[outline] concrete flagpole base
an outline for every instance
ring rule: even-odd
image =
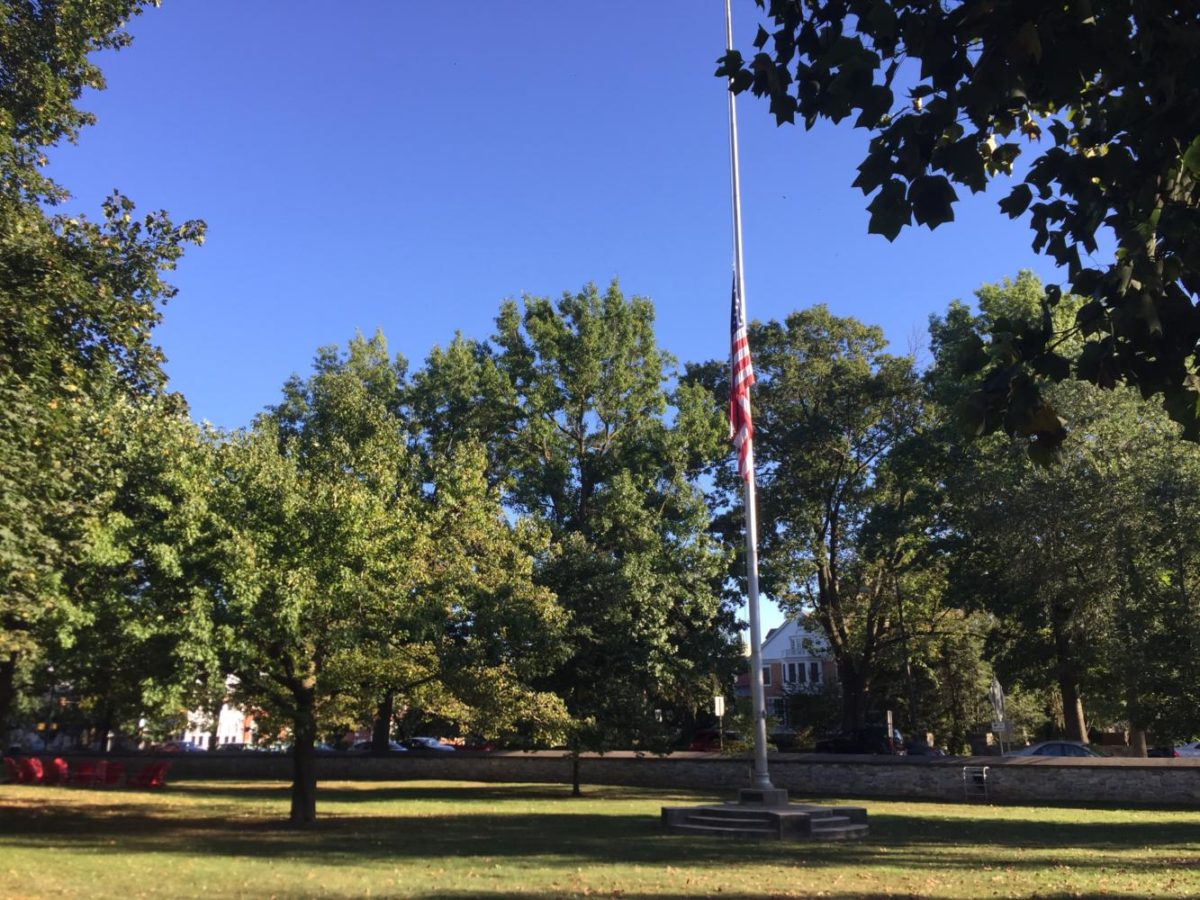
[[[742,791],[740,802],[691,807],[663,807],[661,812],[663,826],[668,832],[695,836],[797,841],[833,841],[861,839],[868,836],[867,811],[860,807],[835,807],[810,804],[788,803],[784,790],[763,791],[749,788]],[[756,795],[759,802],[743,802],[746,794]]]
[[[778,788],[759,788],[754,787],[740,789],[738,795],[738,805],[762,807],[784,807],[788,805],[788,790]]]

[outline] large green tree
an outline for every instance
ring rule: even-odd
[[[492,435],[508,462],[506,501],[512,510],[546,526],[551,536],[550,550],[539,557],[538,581],[555,592],[570,618],[567,630],[568,656],[542,684],[562,696],[576,724],[570,744],[574,749],[665,748],[678,722],[703,706],[731,675],[736,659],[734,620],[720,593],[727,555],[709,535],[710,514],[695,480],[723,451],[720,409],[703,389],[683,384],[670,391],[674,362],[656,343],[650,300],[625,297],[614,282],[604,293],[591,285],[556,302],[527,296],[523,309],[507,301],[499,314],[493,364],[507,379],[500,392],[512,419]],[[481,356],[482,372],[492,371],[492,350]]]
[[[424,468],[407,447],[411,428],[399,413],[404,363],[389,359],[383,337],[353,340],[346,352],[321,350],[311,377],[288,382],[283,402],[259,418],[250,432],[233,436],[222,448],[223,478],[217,493],[222,499],[225,532],[216,620],[228,641],[239,694],[291,726],[294,764],[291,822],[306,825],[316,817],[314,742],[320,725],[386,696],[404,705],[415,704],[467,725],[499,730],[518,727],[518,718],[552,728],[558,714],[555,701],[527,687],[556,651],[560,616],[552,595],[532,583],[532,550],[539,536],[504,520],[497,493],[485,483],[483,455],[477,445],[466,445]]]
[[[1038,318],[1015,332],[1005,359],[976,359],[989,378],[976,397],[993,415],[976,419],[982,430],[1004,429],[1053,450],[1065,436],[1035,380],[1075,376],[1103,386],[1126,381],[1148,395],[1161,394],[1167,409],[1193,439],[1200,437],[1200,309],[1200,73],[1194,61],[1200,42],[1200,7],[1190,3],[1096,0],[1050,3],[1021,0],[756,0],[767,12],[770,28],[759,27],[752,59],[734,50],[723,57],[717,75],[731,77],[733,89],[767,97],[777,122],[851,119],[872,134],[855,186],[871,199],[869,230],[892,239],[912,221],[933,228],[953,219],[958,187],[981,192],[995,176],[1023,176],[999,207],[1012,218],[1028,213],[1035,247],[1066,268],[1072,291],[1088,299],[1066,328],[1092,336],[1084,355],[1070,363],[1055,351],[1063,335]],[[1109,263],[1094,263],[1105,233],[1115,236],[1118,249]],[[1038,148],[1035,159],[1018,169],[1023,137]],[[1045,302],[1053,307],[1062,291],[1048,289]]]
[[[20,668],[34,659],[47,641],[57,640],[72,613],[64,587],[64,572],[87,553],[88,517],[101,514],[87,474],[102,464],[105,450],[92,427],[115,396],[153,393],[162,389],[161,354],[150,335],[174,289],[162,280],[162,272],[173,267],[186,242],[202,240],[203,224],[194,221],[176,227],[163,212],[139,217],[128,199],[115,194],[105,202],[99,222],[52,212],[67,194],[43,173],[46,148],[75,139],[93,117],[76,105],[85,88],[103,88],[103,77],[89,56],[99,50],[123,48],[129,41],[122,24],[146,4],[133,0],[60,0],[54,3],[4,2],[0,19],[0,723],[7,718]]]
[[[212,528],[209,506],[213,474],[210,449],[175,398],[131,400],[117,398],[96,423],[98,440],[108,449],[88,476],[95,512],[88,518],[82,555],[63,571],[64,590],[72,615],[64,620],[60,608],[58,638],[44,647],[40,677],[76,701],[75,713],[92,723],[101,748],[110,732],[137,733],[139,720],[176,721],[198,701],[205,675],[218,669],[211,626]]]
[[[1141,749],[1147,730],[1178,737],[1195,717],[1185,710],[1191,688],[1196,628],[1190,595],[1197,557],[1189,497],[1195,497],[1198,456],[1195,445],[1181,440],[1178,427],[1128,389],[1108,390],[1068,382],[1052,389],[1051,400],[1072,417],[1074,428],[1046,469],[1031,466],[1021,445],[999,435],[958,448],[945,480],[947,499],[941,524],[948,539],[952,593],[968,606],[983,605],[997,620],[991,648],[1005,680],[1030,688],[1054,687],[1062,700],[1063,727],[1070,737],[1086,740],[1085,695],[1101,720],[1128,722]],[[971,390],[960,378],[961,355],[974,353],[997,319],[1019,323],[1040,318],[1040,285],[1026,272],[1014,281],[980,290],[978,314],[957,303],[931,326],[936,363],[929,377],[935,394],[948,404]],[[1084,301],[1067,296],[1056,312],[1067,316]]]
[[[363,631],[382,631],[391,625],[396,606],[403,605],[420,576],[421,543],[426,537],[417,517],[417,499],[396,463],[404,451],[393,424],[382,418],[372,439],[351,450],[343,440],[326,447],[306,446],[267,415],[248,433],[234,436],[220,449],[224,480],[218,487],[226,523],[217,625],[234,644],[230,656],[239,694],[291,726],[294,768],[290,820],[295,824],[311,823],[316,813],[314,746],[321,709],[343,687],[328,677],[340,654],[357,652]]]
[[[921,384],[911,359],[888,354],[881,329],[832,315],[823,305],[790,314],[784,322],[752,323],[749,334],[757,380],[754,393],[761,577],[763,586],[787,611],[808,616],[820,626],[837,663],[842,692],[844,726],[851,729],[864,723],[878,656],[886,645],[901,639],[902,608],[909,603],[914,561],[920,558],[923,481],[912,467],[896,464],[898,449],[914,438],[924,415]],[[731,539],[740,531],[739,478],[729,464],[716,478],[721,497],[717,502],[735,510],[724,522]],[[691,369],[690,378],[709,384],[716,394],[727,390],[726,363],[712,362]]]

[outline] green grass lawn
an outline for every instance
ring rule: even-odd
[[[539,897],[590,895],[627,897],[747,897],[911,895],[944,897],[1079,896],[1183,896],[1200,894],[1200,812],[977,806],[869,801],[871,836],[863,841],[839,844],[767,843],[666,835],[659,826],[660,806],[712,800],[713,795],[621,788],[588,788],[585,797],[572,799],[568,787],[430,782],[329,782],[320,787],[317,827],[301,832],[282,827],[288,804],[287,786],[272,782],[176,782],[160,793],[0,785],[0,897],[294,897],[298,896]]]

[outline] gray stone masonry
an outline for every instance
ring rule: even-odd
[[[1200,759],[1082,759],[1023,757],[883,757],[811,754],[774,754],[769,761],[772,783],[795,798],[841,797],[922,799],[955,802],[964,800],[963,766],[988,766],[987,792],[990,802],[1017,804],[1050,802],[1200,808]],[[317,765],[320,780],[386,780],[429,779],[570,784],[571,762],[560,750],[535,752],[459,753],[427,757],[320,756]],[[697,790],[731,798],[751,783],[751,760],[706,753],[677,753],[666,757],[644,756],[629,752],[584,757],[580,769],[583,784],[620,785]],[[246,753],[197,753],[157,757],[173,761],[167,780],[184,778],[291,778],[291,761],[287,756]],[[139,756],[121,760],[134,769],[155,757]]]

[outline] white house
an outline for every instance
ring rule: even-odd
[[[799,619],[788,619],[780,626],[769,631],[763,642],[761,650],[766,711],[783,727],[788,727],[786,695],[795,692],[821,690],[825,685],[837,683],[837,669],[825,639],[816,626]],[[737,693],[741,696],[749,696],[749,675],[744,675],[738,678]]]

